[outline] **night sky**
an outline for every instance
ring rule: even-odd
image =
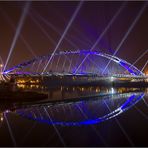
[[[137,16],[139,12],[146,3],[147,2],[100,2],[102,1],[92,2],[84,1],[76,17],[70,27],[65,37],[59,47],[57,51],[84,49],[89,50],[104,30],[105,28],[122,5],[125,5],[123,9],[97,45],[94,49],[95,50],[113,54],[113,53],[133,22]],[[27,60],[31,59],[35,56],[46,55],[50,53],[54,50],[70,19],[77,7],[80,1],[53,2],[37,2],[30,2],[29,10],[24,20],[22,28],[15,45],[10,59],[7,67],[11,67]],[[27,2],[20,1],[16,2],[0,2],[0,54],[4,62],[5,62],[17,28],[19,20],[20,20],[24,6]],[[117,55],[119,57],[132,63],[144,52],[148,49],[148,7],[147,7],[137,22],[122,45]],[[148,58],[148,53],[135,65],[141,69],[146,62]],[[73,43],[71,44],[66,40],[68,39]]]

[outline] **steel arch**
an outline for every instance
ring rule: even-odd
[[[144,76],[144,72],[143,74],[138,68],[126,61],[122,59],[115,56],[113,56],[108,54],[95,51],[81,50],[77,50],[75,51],[61,51],[57,53],[54,54],[54,56],[68,55],[73,54],[85,54],[94,55],[98,56],[103,57],[112,61],[113,61],[118,64],[130,73],[130,74],[135,76],[138,75]],[[51,56],[51,54],[44,56],[40,56],[31,60],[28,61],[15,66],[9,69],[4,71],[4,74],[8,74],[12,72],[15,72],[16,70],[23,69],[23,68],[35,63],[36,62],[43,60],[46,60],[50,58]]]

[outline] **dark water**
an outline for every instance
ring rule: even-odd
[[[51,89],[38,85],[18,85],[17,87],[23,91],[32,91],[47,94],[49,98],[41,100],[22,102],[23,103],[13,102],[14,103],[5,102],[1,103],[1,111],[0,134],[1,139],[0,142],[0,146],[148,146],[147,138],[148,110],[148,89],[122,88],[118,88],[92,87],[94,86],[86,87],[62,87]]]

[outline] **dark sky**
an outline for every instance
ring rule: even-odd
[[[102,38],[94,50],[99,50],[103,52],[112,53],[114,52],[118,45],[143,6],[146,2],[98,2],[91,2],[85,1],[82,6],[77,16],[70,27],[65,37],[58,50],[66,50],[85,49],[89,50],[103,31],[107,25],[123,3],[126,3],[125,7],[111,26]],[[29,59],[33,58],[33,53],[36,55],[45,55],[53,51],[61,36],[68,23],[76,8],[79,2],[77,1],[67,1],[65,2],[32,2],[24,22],[20,33],[16,43],[9,62],[8,67],[10,67]],[[0,2],[0,54],[5,62],[13,39],[21,16],[22,15],[22,11],[26,2],[20,2]],[[132,63],[145,51],[148,49],[148,7],[147,7],[119,50],[117,56],[126,60]],[[141,69],[144,64],[148,58],[148,53],[135,65]],[[70,40],[74,45],[70,44],[66,39]],[[32,52],[29,52],[31,48]]]

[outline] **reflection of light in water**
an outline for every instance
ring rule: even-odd
[[[90,87],[90,92],[92,89],[92,87]]]
[[[17,87],[20,88],[24,89],[25,87],[25,85],[23,84],[17,84]]]
[[[21,89],[33,89],[34,88],[36,89],[43,88],[39,85],[33,84],[29,85],[23,84],[17,84],[17,87]]]
[[[100,91],[99,88],[96,88],[96,93]]]
[[[74,90],[72,91],[75,91],[75,87],[71,88]]]
[[[111,77],[110,80],[112,83],[114,81],[114,77]]]
[[[118,97],[117,101],[120,97],[120,106],[116,105],[112,111],[110,112],[105,112],[105,114],[100,113],[98,104],[99,105],[100,103],[100,110],[104,110],[100,99],[97,99],[95,103],[95,105],[97,105],[97,111],[95,106],[92,107],[91,110],[88,110],[88,106],[84,106],[88,104],[90,107],[93,102],[95,101],[82,101],[67,103],[61,102],[63,103],[57,104],[53,104],[55,105],[49,104],[40,104],[40,107],[37,105],[29,108],[17,110],[16,112],[20,115],[29,119],[34,120],[40,122],[51,124],[67,126],[76,126],[81,125],[96,124],[113,118],[119,115],[129,109],[133,106],[144,97],[144,93],[127,93],[123,94],[116,94],[114,98]],[[89,118],[86,119],[76,108],[77,105],[80,105],[81,108]],[[51,115],[52,121],[48,119],[42,110],[42,108],[44,108],[48,109],[49,114]],[[67,109],[69,106],[70,104],[71,108],[72,110],[73,108],[73,116],[69,115],[69,113]],[[111,103],[112,100],[108,98],[112,97],[112,95],[107,97],[106,96],[102,99],[106,99]],[[95,116],[91,114],[92,112],[92,108],[93,109],[95,110]],[[40,114],[37,114],[39,113],[35,110],[40,110]],[[33,114],[32,113],[33,111],[36,116],[35,118]],[[60,116],[62,115],[60,113],[64,114],[64,116]],[[64,110],[61,109],[64,108]],[[124,98],[124,102],[123,100]],[[42,112],[42,116],[41,114]]]
[[[0,113],[0,121],[2,122],[4,120],[3,115],[3,113]]]
[[[6,110],[5,113],[9,113],[10,111],[11,110]]]
[[[84,91],[84,90],[83,86],[81,90]]]
[[[63,88],[62,85],[60,89],[61,89],[62,92]]]
[[[1,123],[4,119],[2,116],[0,119]]]
[[[111,93],[114,94],[115,92],[114,88],[111,88]]]
[[[112,94],[115,94],[116,93],[114,88],[112,87],[110,90],[111,95]]]

